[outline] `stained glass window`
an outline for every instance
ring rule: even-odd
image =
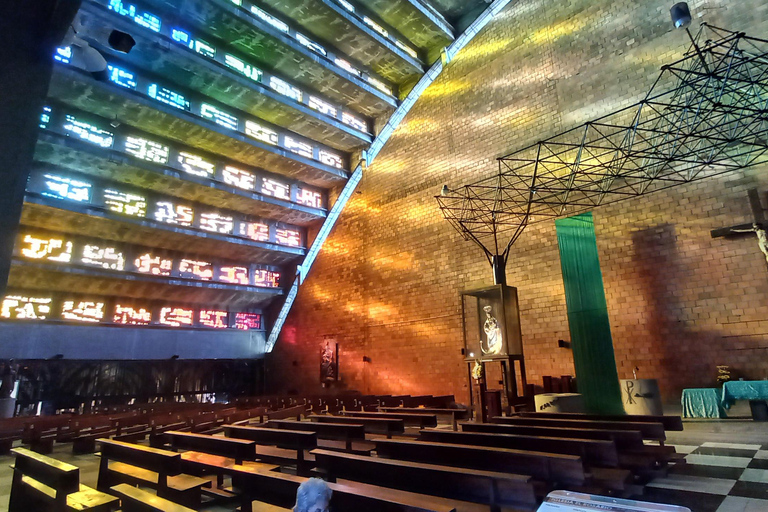
[[[171,32],[171,38],[175,41],[191,49],[193,48],[193,39],[189,33],[181,29],[173,28]]]
[[[308,105],[318,111],[324,114],[334,117],[337,115],[337,108],[330,104],[316,97],[310,95],[308,99]]]
[[[134,74],[116,66],[108,65],[108,77],[110,81],[116,84],[129,89],[135,90],[137,86],[136,78]]]
[[[289,136],[285,136],[285,147],[289,150],[293,152],[301,155],[308,158],[313,158],[313,149],[311,145],[300,141]]]
[[[71,60],[72,56],[72,50],[71,46],[62,47],[56,48],[54,55],[54,60],[61,62],[65,64],[69,64]]]
[[[316,208],[323,208],[322,194],[318,192],[305,188],[299,186],[297,194],[297,202],[303,205]]]
[[[201,116],[207,119],[213,120],[216,124],[232,130],[237,130],[238,126],[238,119],[234,116],[223,111],[207,103],[203,103],[201,107]]]
[[[301,236],[299,231],[286,228],[276,228],[276,240],[278,244],[280,244],[295,247],[301,247]]]
[[[296,33],[296,38],[299,43],[313,51],[324,56],[327,56],[327,51],[320,45],[312,41],[300,33]]]
[[[285,33],[289,33],[289,27],[283,22],[267,13],[261,9],[255,6],[251,6],[251,12],[259,18],[275,28]]]
[[[204,230],[220,233],[231,234],[234,228],[234,221],[233,217],[212,212],[208,213],[204,213],[200,215],[200,228]]]
[[[319,161],[324,164],[341,169],[343,168],[343,162],[342,158],[338,155],[330,152],[326,150],[320,150],[318,155],[319,157]]]
[[[36,236],[27,234],[23,238],[20,252],[22,256],[30,259],[45,260],[63,263],[68,263],[71,261],[73,246],[72,242],[56,237],[49,238]]]
[[[290,186],[288,185],[269,178],[262,178],[262,183],[261,192],[266,195],[286,200],[290,200]]]
[[[135,157],[155,163],[164,164],[168,162],[169,154],[169,147],[154,141],[139,137],[127,136],[125,144],[125,152]]]
[[[44,129],[48,127],[48,123],[50,122],[51,118],[51,114],[52,110],[51,107],[45,106],[43,108],[43,114],[41,114],[40,122],[39,127]]]
[[[184,325],[192,325],[194,321],[194,310],[180,307],[163,307],[160,312],[159,324],[176,327]]]
[[[194,216],[194,210],[190,207],[172,203],[168,201],[157,202],[153,216],[157,221],[175,225],[190,226],[193,224]]]
[[[195,39],[194,42],[194,51],[204,56],[212,59],[215,58],[216,53],[216,49],[211,45],[206,42],[199,39]]]
[[[96,266],[111,270],[124,270],[125,266],[124,254],[114,247],[104,246],[99,246],[87,243],[84,247],[82,256],[80,262],[84,264]]]
[[[247,222],[241,222],[238,227],[238,234],[256,241],[269,241],[269,226],[263,223]]]
[[[0,317],[8,319],[37,319],[44,320],[50,315],[52,298],[48,297],[27,297],[16,295],[10,295],[5,297],[0,308]]]
[[[357,129],[361,131],[367,132],[368,130],[367,124],[362,120],[346,112],[342,112],[342,122]]]
[[[230,54],[225,54],[224,60],[226,65],[234,69],[252,80],[256,82],[261,82],[263,74],[261,70],[249,64]]]
[[[184,95],[167,88],[159,86],[160,85],[154,83],[149,85],[148,90],[148,95],[152,98],[166,104],[182,110],[190,110],[190,104]]]
[[[134,5],[122,2],[122,0],[109,0],[109,9],[114,11],[123,16],[127,16],[128,17],[141,26],[149,29],[155,32],[159,32],[161,28],[161,20],[156,16],[146,11],[142,12]]]
[[[413,49],[408,46],[404,43],[399,40],[395,40],[395,44],[401,49],[407,53],[412,57],[416,59],[417,57],[418,59],[418,53]]]
[[[302,98],[302,91],[279,78],[272,76],[269,83],[270,87],[276,91],[281,94],[289,97],[293,99],[298,102],[301,102]]]
[[[147,253],[135,259],[134,264],[137,272],[161,276],[169,276],[171,273],[173,262],[171,259],[153,255],[151,253]]]
[[[105,304],[102,302],[69,300],[63,303],[61,317],[66,320],[86,322],[90,322],[94,323],[102,320],[104,316],[104,310]]]
[[[353,5],[347,1],[345,0],[338,0],[339,4],[340,4],[345,7],[345,8],[351,12],[355,12],[355,9]]]
[[[80,120],[71,115],[67,114],[65,123],[62,129],[75,135],[79,138],[98,145],[105,148],[111,148],[114,141],[114,134],[108,131],[100,129],[96,126]]]
[[[334,63],[343,69],[357,76],[362,76],[362,72],[357,69],[353,66],[347,61],[343,59],[339,58],[335,58]]]
[[[43,196],[72,200],[79,202],[86,202],[90,201],[92,192],[92,185],[87,182],[71,178],[46,173],[43,177],[43,183],[45,188],[40,192]]]
[[[217,280],[220,281],[233,284],[249,285],[249,270],[247,267],[233,266],[222,266],[217,269]]]
[[[228,311],[212,310],[200,310],[200,324],[207,327],[214,328],[228,328]]]
[[[280,277],[280,273],[267,270],[257,269],[253,271],[253,285],[263,287],[275,288],[279,287]]]
[[[200,261],[188,259],[181,259],[179,265],[179,272],[181,277],[208,281],[213,278],[213,264],[210,262]]]
[[[363,15],[363,22],[370,27],[375,31],[386,37],[388,36],[388,32],[380,25],[368,17]]]
[[[148,309],[116,304],[113,319],[113,323],[132,325],[146,325],[150,324],[152,317],[151,311]]]
[[[222,171],[222,176],[224,183],[246,190],[254,190],[256,176],[247,171],[238,169],[232,166],[226,166]]]
[[[122,192],[111,189],[106,189],[103,194],[105,204],[109,210],[126,215],[140,217],[144,217],[146,213],[147,202],[145,197],[130,193]]]
[[[372,77],[368,76],[367,81],[372,85],[378,89],[388,94],[388,95],[392,95],[392,89],[384,83]]]
[[[237,312],[235,318],[235,327],[242,330],[259,329],[261,328],[261,315],[256,313]]]
[[[195,176],[209,178],[213,178],[215,174],[215,163],[208,161],[197,155],[181,151],[178,156],[178,163],[184,171]]]
[[[267,128],[253,121],[245,121],[245,133],[250,136],[256,139],[269,144],[276,145],[278,144],[278,134],[274,131]]]

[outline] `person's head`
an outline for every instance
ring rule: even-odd
[[[297,493],[296,504],[293,510],[295,512],[326,512],[332,495],[332,491],[328,486],[326,482],[318,478],[311,478],[299,486]]]

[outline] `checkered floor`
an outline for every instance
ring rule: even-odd
[[[693,512],[768,512],[768,444],[745,444],[714,442],[684,444],[684,440],[676,439],[674,445],[677,452],[686,454],[686,464],[674,464],[666,477],[656,479],[647,485],[644,496],[636,496],[639,500],[686,506]]]

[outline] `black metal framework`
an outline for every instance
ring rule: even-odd
[[[436,197],[443,215],[462,236],[480,246],[491,264],[505,263],[511,247],[529,224],[593,209],[598,206],[766,162],[768,151],[768,40],[703,24],[683,58],[664,67],[649,93],[640,102],[500,158],[497,175],[446,192]]]

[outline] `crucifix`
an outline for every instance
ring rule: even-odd
[[[748,224],[742,224],[734,226],[712,230],[711,235],[712,238],[724,237],[752,233],[756,235],[759,247],[765,256],[768,263],[768,237],[765,230],[766,224],[764,216],[764,212],[757,189],[749,189],[748,194],[754,221]]]

